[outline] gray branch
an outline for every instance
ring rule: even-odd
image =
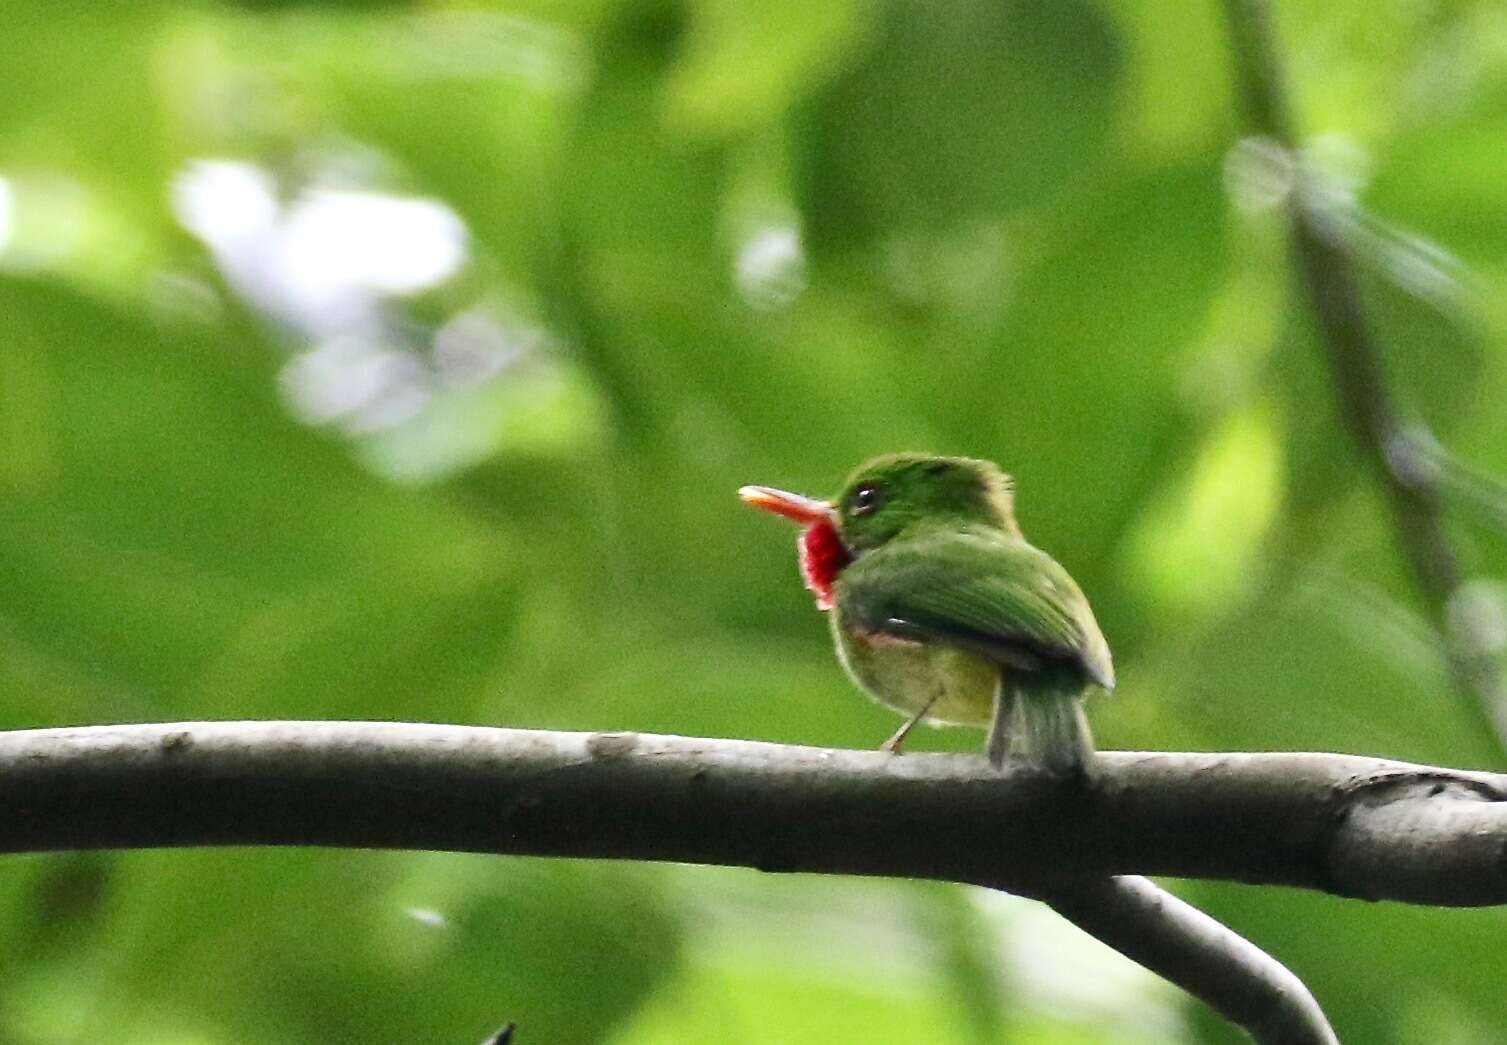
[[[1193,993],[1264,1042],[1325,1043],[1335,1040],[1310,994],[1283,966],[1218,923],[1135,875],[1143,873],[1305,887],[1347,896],[1447,905],[1507,904],[1507,777],[1330,754],[1102,753],[1089,782],[1062,782],[1017,764],[997,773],[978,755],[891,754],[638,734],[584,734],[418,724],[326,722],[233,722],[102,726],[0,733],[0,852],[214,845],[290,845],[432,850],[740,865],[764,870],[922,878],[972,883],[1040,898],[1090,933]]]
[[[214,845],[296,845],[414,849],[740,865],[765,870],[929,878],[985,884],[1034,895],[1070,879],[1145,874],[1307,887],[1343,896],[1454,906],[1507,904],[1507,777],[1334,754],[1100,753],[1091,783],[1073,786],[1018,765],[996,773],[980,756],[867,752],[641,734],[585,734],[419,724],[316,722],[210,722],[0,732],[0,852]]]
[[[1286,967],[1214,919],[1139,876],[1122,876],[1079,883],[1042,898],[1056,911],[1103,942],[1184,989],[1245,1030],[1261,1045],[1337,1045],[1338,1041],[1319,1006],[1304,984]]]

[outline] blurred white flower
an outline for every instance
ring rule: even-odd
[[[460,217],[440,202],[364,191],[320,189],[306,192],[285,206],[278,198],[271,174],[249,163],[208,159],[191,164],[173,184],[173,204],[180,221],[206,244],[228,282],[251,303],[308,338],[323,339],[381,322],[376,308],[381,297],[416,293],[442,283],[458,270],[467,258],[467,234]]]
[[[181,223],[217,252],[267,234],[277,218],[278,206],[273,179],[268,173],[251,164],[228,161],[196,161],[175,181],[172,192],[173,210]]]
[[[332,294],[349,285],[388,295],[411,294],[436,286],[454,274],[466,258],[466,231],[461,221],[448,207],[431,200],[404,198],[369,192],[320,190],[306,194],[287,210],[279,236],[280,260],[297,283]]]
[[[746,302],[753,306],[771,308],[786,305],[799,296],[806,286],[805,258],[798,231],[791,226],[769,226],[755,230],[743,243],[735,261],[735,283]]]
[[[334,337],[289,360],[280,376],[282,391],[291,411],[308,424],[326,424],[338,421],[352,434],[392,427],[415,416],[427,404],[430,394],[422,362],[411,352],[393,349],[358,333]]]
[[[546,339],[542,331],[528,328],[519,329],[506,327],[487,311],[479,308],[457,313],[436,331],[433,338],[432,353],[436,371],[446,384],[457,387],[479,384],[496,376],[527,351]]]

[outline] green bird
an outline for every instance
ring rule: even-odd
[[[911,729],[920,721],[987,727],[987,757],[998,768],[1011,755],[1064,776],[1085,774],[1094,749],[1081,702],[1091,688],[1113,689],[1114,673],[1109,648],[1083,592],[1061,565],[1025,540],[1015,519],[1013,481],[992,462],[967,458],[898,453],[873,459],[856,470],[834,502],[823,501],[763,486],[745,486],[738,493],[745,502],[791,519],[803,527],[798,544],[802,574],[820,609],[828,611],[838,657],[852,679],[875,699],[909,717],[883,748],[897,752]]]

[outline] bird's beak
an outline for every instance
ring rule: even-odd
[[[832,505],[827,502],[764,486],[744,486],[739,489],[738,495],[745,503],[782,516],[804,526],[809,526],[824,521],[831,521]]]

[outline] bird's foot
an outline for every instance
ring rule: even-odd
[[[893,754],[899,754],[905,740],[913,729],[929,711],[938,699],[934,696],[913,716],[905,721],[889,739],[882,744],[880,750]]]

